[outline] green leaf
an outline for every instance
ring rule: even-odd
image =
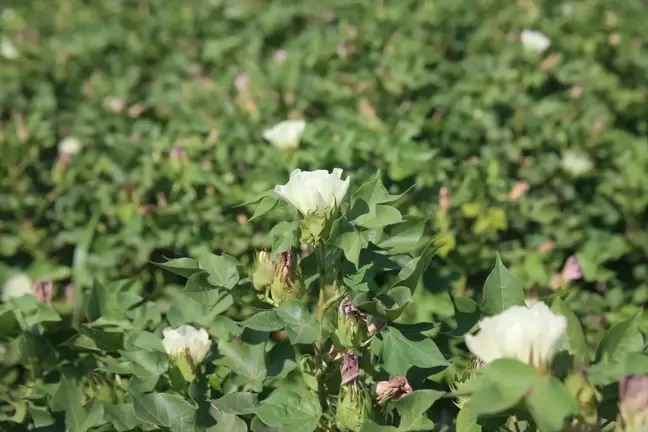
[[[552,311],[567,318],[567,327],[566,334],[567,338],[568,350],[573,357],[577,365],[583,366],[588,364],[589,360],[589,348],[579,320],[576,316],[565,304],[560,297],[556,297],[552,306]]]
[[[496,262],[495,267],[486,280],[484,285],[482,309],[486,315],[494,315],[502,312],[512,306],[521,305],[525,305],[524,298],[525,298],[522,284],[518,278],[514,275],[504,266],[498,253],[496,257]]]
[[[258,404],[258,394],[247,392],[234,392],[215,400],[211,400],[212,405],[227,414],[249,414],[253,413]]]
[[[165,352],[140,350],[135,351],[122,351],[121,353],[123,357],[131,361],[136,367],[134,369],[135,374],[142,378],[147,378],[153,376],[158,376],[167,371],[169,365],[168,356]]]
[[[398,287],[406,287],[413,293],[425,271],[428,267],[437,250],[433,241],[426,246],[421,255],[409,261],[401,270],[398,274],[396,280],[392,285],[392,289]]]
[[[406,217],[405,222],[398,224],[394,226],[386,239],[378,244],[379,247],[390,250],[393,253],[403,253],[411,251],[421,239],[424,233],[427,219],[416,218],[412,217]]]
[[[199,303],[203,305],[211,306],[216,304],[228,295],[227,291],[223,291],[210,283],[211,275],[206,272],[199,272],[189,277],[182,292]]]
[[[132,403],[116,404],[105,403],[103,404],[106,420],[110,422],[114,428],[116,432],[124,432],[132,430],[136,428],[138,424],[138,420],[135,415],[134,411],[134,407]]]
[[[288,389],[280,388],[272,392],[270,396],[260,403],[255,412],[259,419],[269,426],[278,427],[284,432],[311,432],[316,429],[321,415],[320,404],[316,395],[310,392],[305,395],[296,393]]]
[[[393,402],[400,415],[401,419],[399,427],[399,431],[417,431],[432,430],[434,426],[433,422],[426,417],[425,412],[445,393],[437,390],[417,390],[408,394]]]
[[[224,255],[204,254],[199,260],[199,266],[209,274],[208,282],[213,285],[229,289],[233,288],[239,281],[238,265],[236,260],[230,256]]]
[[[152,333],[144,331],[135,331],[128,334],[124,341],[124,348],[128,351],[134,351],[140,349],[148,351],[157,351],[162,353],[166,352],[162,343],[162,340],[156,335]]]
[[[376,229],[403,222],[403,218],[399,210],[394,207],[387,205],[378,204],[367,213],[365,213],[356,218],[352,222],[353,224],[359,226],[369,229]]]
[[[53,397],[52,404],[53,410],[58,411],[62,409],[65,411],[65,422],[67,431],[76,432],[84,432],[103,423],[103,409],[102,405],[94,400],[83,406],[83,395],[78,385],[73,381],[63,377],[60,385]]]
[[[112,300],[107,289],[97,281],[95,280],[88,296],[87,303],[85,309],[85,314],[88,320],[92,322],[100,318],[110,310]]]
[[[279,201],[278,197],[275,195],[271,196],[267,196],[262,199],[255,209],[254,213],[249,220],[250,221],[262,216],[267,213],[274,209],[277,205]]]
[[[597,347],[596,352],[596,362],[605,361],[615,359],[615,360],[632,352],[637,352],[642,351],[644,342],[641,333],[639,332],[637,323],[640,312],[637,315],[615,324],[604,334]]]
[[[157,393],[141,394],[130,389],[128,392],[133,401],[134,414],[141,422],[168,427],[175,431],[182,432],[184,431],[189,432],[195,430],[195,411],[197,410],[182,397],[178,395],[166,393]]]
[[[178,275],[188,278],[192,275],[200,270],[199,264],[196,260],[189,258],[180,258],[176,259],[170,260],[164,263],[151,263],[161,268],[169,271]]]
[[[541,431],[556,432],[564,430],[565,419],[569,416],[577,413],[579,409],[578,403],[571,395],[566,386],[553,376],[539,377],[532,386],[529,394],[526,398],[526,403],[536,423]]]
[[[415,366],[421,368],[425,368],[446,367],[448,363],[439,350],[435,343],[430,339],[422,336],[416,340],[407,339],[398,329],[389,326],[381,335],[383,341],[382,352],[382,357],[384,369],[392,376],[402,375],[405,376],[410,367]]]
[[[103,349],[101,350],[116,351],[123,348],[123,340],[124,334],[120,331],[109,331],[82,325],[79,329],[80,334],[87,336],[94,341],[98,348]]]
[[[385,204],[393,202],[399,199],[403,195],[391,195],[384,186],[381,180],[382,174],[379,169],[374,178],[363,184],[352,196],[352,201],[361,200],[365,202],[369,207],[370,211],[374,209],[377,204]]]
[[[29,414],[35,427],[38,428],[49,426],[55,423],[55,419],[50,415],[49,411],[45,408],[33,406],[30,406],[28,409]]]
[[[470,398],[467,404],[469,410],[476,416],[498,414],[516,405],[535,382],[537,375],[531,366],[514,359],[503,358],[494,361],[479,369],[476,377],[466,383],[460,390],[471,392]]]
[[[295,299],[288,299],[279,306],[276,311],[278,316],[282,319],[286,326],[285,330],[289,337],[292,344],[311,344],[320,338],[321,327],[320,323],[315,316],[312,316],[308,310],[302,303]]]
[[[479,306],[471,298],[463,296],[458,296],[456,297],[449,293],[454,309],[457,327],[449,333],[455,336],[463,336],[474,328],[481,316],[481,312]]]
[[[283,321],[275,310],[269,310],[265,311],[261,311],[242,322],[241,325],[245,327],[260,331],[274,331],[282,329],[285,325],[284,321]]]
[[[222,412],[217,411],[212,414],[217,423],[213,426],[207,429],[207,432],[247,432],[248,430],[247,426],[244,420],[233,414],[229,414]]]
[[[219,362],[229,368],[235,373],[246,380],[253,390],[258,391],[262,390],[262,383],[266,376],[267,372],[265,362],[265,343],[254,344],[250,344],[243,342],[238,342],[237,340],[227,341],[221,340],[218,344],[219,350],[223,357]]]
[[[477,423],[477,419],[472,413],[468,405],[464,405],[460,410],[457,416],[456,423],[456,432],[482,432],[482,427]]]
[[[267,235],[272,239],[272,251],[273,255],[277,255],[286,250],[292,247],[296,247],[299,245],[300,233],[299,222],[291,222],[283,221],[274,226]]]
[[[361,235],[353,225],[343,216],[334,221],[331,229],[330,240],[331,244],[343,251],[345,258],[352,263],[358,268],[358,265],[361,248],[365,245]]]
[[[403,285],[392,289],[385,294],[380,294],[375,297],[369,293],[365,292],[360,294],[353,299],[353,304],[372,315],[391,321],[396,320],[404,311],[412,299],[411,290]]]

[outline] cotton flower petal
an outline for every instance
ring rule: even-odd
[[[290,149],[298,147],[302,135],[305,129],[306,124],[304,120],[287,120],[263,131],[263,137],[273,145],[278,148],[283,149]]]
[[[8,299],[21,297],[25,295],[33,295],[33,283],[27,274],[20,273],[12,276],[5,281],[2,288],[2,301],[6,302],[10,300]]]
[[[181,350],[186,349],[189,353],[194,364],[200,363],[204,358],[208,352],[211,345],[208,333],[203,329],[197,329],[189,325],[183,325],[175,329],[167,328],[163,331],[163,340],[162,342],[166,352],[171,356],[175,356],[180,354]]]
[[[546,51],[550,47],[551,43],[551,39],[541,32],[528,29],[526,29],[521,32],[520,39],[521,43],[527,48],[540,53]]]
[[[326,211],[338,207],[343,200],[347,193],[350,181],[350,176],[341,181],[342,169],[336,168],[330,173],[325,170],[308,171],[294,170],[290,175],[289,182],[284,185],[277,185],[274,190],[277,194],[297,208],[302,214],[306,215],[312,212]]]

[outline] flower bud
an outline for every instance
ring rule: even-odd
[[[342,345],[350,349],[358,349],[367,337],[367,331],[365,322],[366,318],[366,314],[353,305],[350,299],[344,299],[340,304],[338,314],[338,318],[337,335]]]
[[[273,301],[278,305],[286,299],[294,298],[299,299],[303,295],[304,287],[298,267],[296,252],[291,248],[281,253],[280,263],[276,267],[273,281],[270,288]]]
[[[381,404],[391,399],[397,399],[413,391],[406,378],[402,376],[398,376],[388,381],[379,381],[376,386],[377,402]]]
[[[338,399],[338,405],[336,413],[336,419],[337,427],[343,431],[350,431],[355,432],[359,431],[365,420],[371,417],[372,411],[372,404],[371,397],[369,393],[362,383],[358,382],[357,378],[359,374],[358,359],[355,355],[349,354],[345,354],[341,366],[342,382]]]
[[[619,383],[619,394],[620,398],[619,409],[620,414],[623,421],[625,432],[638,432],[648,430],[648,375],[630,375],[621,379]]]
[[[274,278],[275,267],[269,254],[265,250],[258,253],[252,277],[254,288],[258,291],[262,291],[269,287],[272,283]]]

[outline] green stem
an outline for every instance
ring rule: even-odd
[[[326,279],[326,257],[325,244],[321,242],[316,246],[315,251],[318,265],[319,277],[319,294],[317,314],[318,320],[321,324],[324,314],[326,301],[325,297]],[[318,390],[318,394],[322,411],[324,413],[327,407],[327,402],[324,384],[325,365],[322,350],[321,351],[322,345],[321,334],[315,344],[317,374]]]

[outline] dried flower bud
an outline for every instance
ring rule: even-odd
[[[291,298],[301,298],[304,292],[304,288],[297,262],[297,256],[295,250],[291,248],[281,253],[280,263],[276,267],[273,281],[270,287],[272,298],[277,305],[285,300]]]
[[[258,253],[255,263],[254,270],[252,277],[254,288],[258,291],[263,291],[271,285],[274,279],[275,267],[269,254],[265,250]]]
[[[33,289],[34,295],[40,303],[51,303],[54,293],[54,287],[52,281],[38,281],[34,284]]]
[[[355,355],[345,355],[341,366],[342,382],[338,399],[338,405],[336,415],[336,422],[339,429],[343,431],[350,431],[355,432],[359,431],[365,420],[371,416],[372,406],[371,396],[362,383],[357,381],[358,373],[358,359]]]
[[[620,398],[619,411],[625,427],[624,432],[638,432],[648,430],[648,375],[630,375],[621,379],[619,383],[619,394]]]
[[[382,381],[378,382],[376,387],[377,401],[381,404],[391,399],[397,399],[413,391],[406,378],[402,376],[398,376],[388,381]]]
[[[358,357],[352,354],[346,354],[343,356],[343,360],[340,367],[342,379],[341,385],[353,384],[357,378],[359,374]]]
[[[350,349],[358,349],[367,337],[366,320],[366,314],[358,309],[349,299],[345,299],[340,303],[338,316],[337,335],[342,345]]]

